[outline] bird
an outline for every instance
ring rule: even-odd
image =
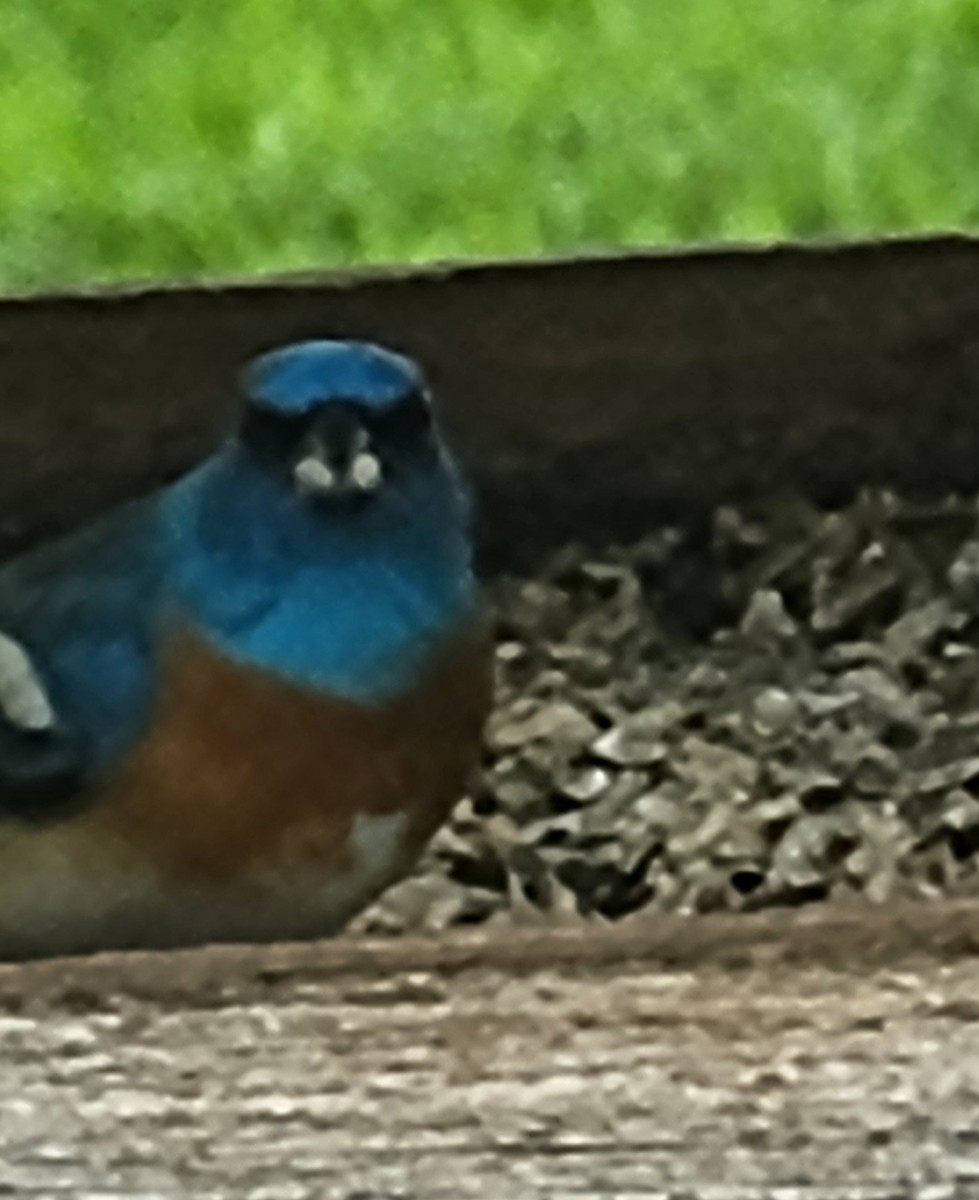
[[[163,949],[215,943],[303,940],[333,935],[413,866],[478,767],[493,695],[492,644],[485,599],[473,566],[472,491],[436,420],[430,386],[418,362],[376,342],[322,338],[277,345],[245,361],[237,377],[238,416],[222,441],[182,476],[0,566],[0,958],[19,959],[110,950]]]

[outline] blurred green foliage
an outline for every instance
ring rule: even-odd
[[[8,0],[0,8],[0,286],[34,287],[82,280],[322,267],[353,263],[573,251],[621,245],[971,226],[979,220],[979,4],[974,0],[477,0]]]

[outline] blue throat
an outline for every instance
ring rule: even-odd
[[[439,643],[465,620],[475,602],[468,530],[468,505],[450,461],[443,458],[437,466],[409,472],[357,512],[319,508],[298,496],[292,488],[259,466],[234,442],[171,489],[164,504],[176,612],[226,657],[305,687],[360,703],[379,704],[409,689]]]

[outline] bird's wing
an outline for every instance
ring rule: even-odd
[[[162,556],[154,503],[145,501],[125,507],[78,533],[28,554],[0,569],[0,815],[42,819],[78,798],[88,782],[132,741],[150,715],[154,691],[154,645],[162,591]]]

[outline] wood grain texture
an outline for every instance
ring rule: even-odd
[[[1,1188],[16,1196],[263,1197],[270,1200],[486,1197],[655,1196],[702,1200],[969,1200],[979,1185],[975,1140],[979,1071],[979,913],[974,906],[933,904],[891,912],[833,909],[804,914],[634,923],[615,930],[457,936],[439,942],[351,943],[67,960],[0,969]]]

